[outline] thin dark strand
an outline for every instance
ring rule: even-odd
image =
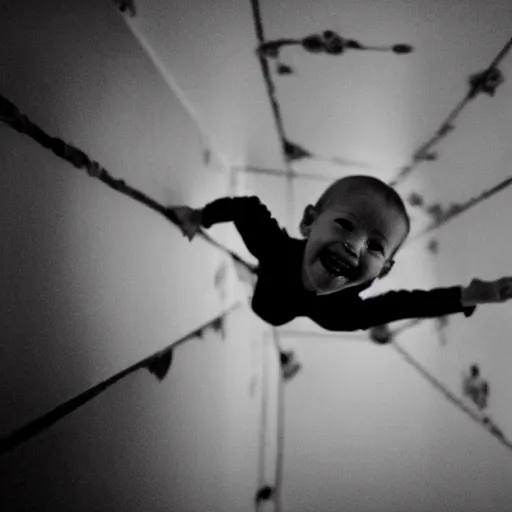
[[[262,376],[261,393],[260,416],[260,442],[258,464],[258,489],[261,489],[266,484],[265,477],[266,449],[267,418],[268,408],[268,379],[267,348],[267,344],[264,342],[262,346]],[[256,510],[260,510],[260,503],[256,501]]]
[[[292,216],[294,199],[293,192],[293,170],[284,151],[286,138],[280,107],[276,94],[276,89],[274,84],[272,78],[267,60],[258,51],[258,57],[262,71],[267,92],[271,106],[274,118],[280,141],[281,149],[286,167],[288,206],[289,211],[288,214],[290,223]],[[258,0],[251,0],[252,9],[256,35],[260,46],[265,43],[265,39],[261,12]]]
[[[452,125],[455,120],[471,101],[476,98],[471,88],[465,96],[448,115],[445,120],[441,123],[440,127],[447,126]],[[390,186],[395,187],[405,179],[416,168],[424,161],[413,159],[409,164],[403,167],[396,177],[389,182]],[[442,139],[447,136],[447,133],[442,133],[440,128],[434,133],[434,135],[418,148],[413,154],[416,155],[427,152]],[[496,67],[499,63],[506,55],[512,47],[512,37],[499,52],[484,72],[487,72]]]
[[[181,338],[162,350],[160,350],[123,370],[65,402],[39,417],[29,422],[20,428],[4,437],[0,438],[0,456],[10,451],[44,431],[60,420],[67,416],[90,401],[120,380],[137,371],[148,366],[150,362],[164,352],[174,348],[183,343],[191,340],[198,331],[202,331],[215,324],[227,314],[240,306],[237,303],[221,315],[197,329]]]
[[[283,144],[286,137],[279,103],[275,94],[276,90],[272,78],[267,60],[263,56],[259,55],[259,59],[267,91],[271,105],[275,121],[279,136]],[[261,12],[258,0],[251,0],[251,4],[253,12],[253,17],[257,39],[260,45],[264,45],[265,41]]]
[[[391,331],[390,344],[397,353],[437,390],[450,402],[462,411],[510,450],[512,451],[512,441],[508,440],[501,431],[497,430],[493,424],[488,419],[488,425],[484,422],[484,417],[481,417],[470,408],[435,377],[410,354],[395,341],[396,336],[405,332],[427,320],[428,319],[412,319],[403,325]],[[340,337],[344,337],[348,339],[353,338],[356,340],[361,340],[361,335],[349,333],[340,333]],[[324,337],[324,333],[317,333],[310,331],[306,333],[310,337]],[[291,334],[296,336],[298,331],[292,331],[289,333],[283,330],[281,334]],[[334,333],[328,337],[335,337]]]
[[[445,215],[442,221],[434,223],[414,235],[404,246],[408,243],[416,240],[431,232],[440,228],[455,218],[477,205],[512,185],[512,177],[509,177],[489,189],[485,190],[477,196],[472,198],[465,202],[457,204],[453,212]]]
[[[233,171],[234,170],[238,172],[243,172],[255,174],[260,174],[276,176],[284,178],[286,177],[286,170],[265,168],[261,168],[250,166],[246,166],[244,167],[233,167]],[[337,176],[331,176],[323,174],[318,173],[306,173],[291,171],[292,176],[297,179],[306,179],[327,182],[331,183],[340,178]]]
[[[20,133],[27,135],[44,147],[50,150],[56,155],[68,161],[76,168],[85,168],[89,176],[96,178],[115,190],[138,201],[162,215],[179,227],[177,219],[170,210],[145,194],[127,184],[123,180],[112,177],[107,170],[87,156],[84,152],[56,137],[49,136],[40,128],[29,120],[26,116],[22,115],[17,107],[4,97],[0,95],[0,120],[7,124],[12,128]],[[237,254],[213,239],[201,229],[198,236],[220,250],[228,254],[238,263],[253,273],[256,268]]]
[[[407,352],[395,342],[391,342],[392,346],[397,353],[410,365],[417,371],[435,388],[442,393],[444,397],[468,416],[474,421],[481,426],[507,448],[512,451],[512,442],[505,437],[502,433],[498,434],[495,430],[489,430],[484,423],[484,419],[467,406],[449,390],[416,360]]]
[[[279,370],[278,384],[277,417],[277,449],[275,475],[275,512],[282,512],[282,491],[283,483],[284,461],[285,424],[285,384],[283,374],[281,368]],[[279,358],[281,349],[280,346],[278,330],[274,327],[272,331],[278,360]]]
[[[68,401],[63,403],[36,419],[28,423],[14,432],[0,439],[0,456],[5,454],[44,431],[60,420],[67,416],[77,409],[81,407],[120,380],[132,373],[144,367],[151,358],[151,356],[135,364],[93,387]]]

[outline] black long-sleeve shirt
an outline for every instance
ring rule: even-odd
[[[460,312],[469,317],[476,307],[463,307],[461,300],[461,286],[425,290],[406,290],[392,291],[373,297],[363,299],[358,295],[372,284],[348,288],[328,295],[317,295],[303,287],[301,279],[301,268],[306,240],[294,239],[282,228],[256,196],[218,199],[206,205],[202,211],[202,224],[206,229],[217,223],[233,221],[248,249],[259,261],[258,278],[252,301],[253,311],[261,318],[275,327],[285,324],[300,316],[308,317],[324,329],[332,331],[347,331],[362,330],[394,321],[409,318],[431,318]]]

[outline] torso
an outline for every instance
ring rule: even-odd
[[[314,292],[306,291],[301,282],[301,267],[305,241],[289,238],[288,242],[285,247],[277,249],[275,257],[269,262],[260,262],[258,278],[252,300],[252,307],[255,313],[265,321],[275,326],[283,325],[300,316],[308,317],[322,327],[331,330],[343,312],[342,304],[345,298],[349,302],[358,296],[360,289],[351,289],[327,295],[317,296]]]

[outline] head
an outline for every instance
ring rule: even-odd
[[[381,278],[388,274],[394,264],[394,256],[410,232],[410,221],[403,202],[398,194],[389,186],[377,178],[366,176],[348,176],[333,183],[322,195],[315,205],[308,205],[305,209],[300,227],[301,234],[307,239],[302,267],[302,280],[306,289],[313,291],[320,295],[332,293],[347,288],[362,285],[370,285],[376,278]]]

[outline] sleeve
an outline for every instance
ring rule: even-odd
[[[472,315],[476,307],[464,307],[461,302],[461,294],[462,288],[458,286],[446,288],[436,288],[428,291],[416,290],[409,290],[392,291],[373,297],[362,299],[358,296],[347,300],[339,300],[337,304],[333,303],[314,319],[318,323],[326,329],[334,331],[349,331],[362,330],[400,320],[411,318],[433,318],[461,312],[467,317]]]
[[[215,224],[232,221],[240,234],[248,250],[259,260],[272,257],[288,237],[286,233],[272,216],[266,206],[262,204],[257,196],[243,196],[241,197],[228,197],[218,199],[206,205],[202,211],[202,226],[208,228]]]

